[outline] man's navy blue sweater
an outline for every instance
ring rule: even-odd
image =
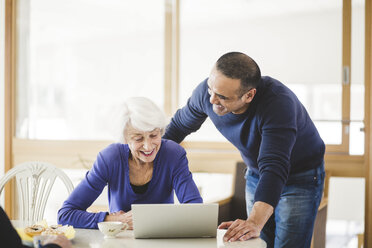
[[[220,117],[214,113],[212,105],[209,101],[210,97],[208,93],[207,79],[200,83],[189,98],[186,106],[176,112],[169,125],[163,138],[174,140],[179,143],[189,134],[198,130],[207,117],[211,119],[218,130],[239,150],[244,161],[254,173],[259,174],[259,181],[255,195],[255,201],[263,201],[275,207],[279,200],[283,188],[289,175],[318,167],[324,160],[325,146],[315,126],[304,107],[293,92],[279,81],[269,77],[262,77],[253,100],[246,111],[241,114],[229,113]]]

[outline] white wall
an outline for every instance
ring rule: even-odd
[[[327,217],[328,219],[337,220],[344,220],[349,221],[364,222],[364,212],[365,202],[364,198],[365,194],[365,178],[355,178],[335,177],[331,177],[330,181],[329,190],[329,205]]]
[[[0,0],[0,100],[0,154],[0,177],[3,176],[4,172],[4,50],[5,52],[4,46],[5,14],[5,0]],[[3,205],[3,197],[1,197],[0,204],[2,207]]]

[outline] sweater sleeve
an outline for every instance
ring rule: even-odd
[[[265,112],[263,112],[262,119],[261,135],[262,139],[259,151],[258,161],[258,166],[260,178],[255,195],[255,201],[263,201],[275,207],[279,201],[282,190],[287,180],[290,168],[290,162],[291,152],[295,142],[297,130],[295,104],[293,104],[289,98],[276,98],[275,101],[270,102],[269,106],[262,106],[265,108]]]
[[[207,78],[194,90],[191,96],[188,100],[186,105],[182,108],[177,111],[171,120],[170,124],[167,126],[166,131],[163,137],[165,139],[169,139],[179,143],[188,135],[193,132],[197,131],[206,119],[207,115],[203,109],[203,104],[204,98],[208,96],[207,89]]]
[[[188,163],[185,150],[180,146],[175,162],[175,167],[173,171],[173,187],[180,203],[202,203],[203,201],[201,197],[198,189],[195,183],[189,170]]]
[[[58,212],[58,223],[63,225],[68,224],[78,228],[98,228],[96,223],[102,222],[107,214],[107,212],[90,213],[85,210],[95,201],[109,181],[110,175],[110,171],[108,166],[105,161],[102,151],[98,156],[91,170],[87,172],[85,177],[75,189],[64,203],[62,207]]]
[[[15,229],[12,225],[8,217],[2,207],[0,207],[0,233],[1,247],[7,247],[18,248],[29,247],[23,245],[20,237]]]

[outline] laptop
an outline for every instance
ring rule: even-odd
[[[216,237],[217,232],[218,212],[218,204],[132,204],[134,238],[174,238],[197,237]]]

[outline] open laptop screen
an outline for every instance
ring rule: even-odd
[[[132,204],[134,237],[137,238],[170,238],[193,237],[216,237],[218,217],[218,204]]]

